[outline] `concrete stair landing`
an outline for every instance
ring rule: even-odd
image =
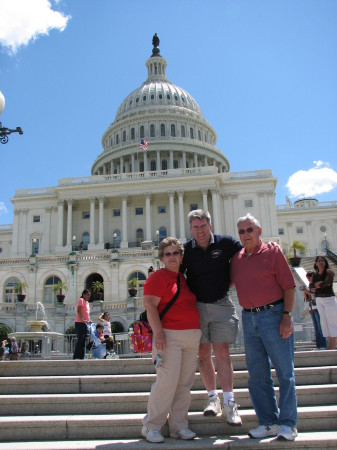
[[[233,355],[235,396],[240,406],[240,412],[243,422],[242,427],[231,427],[220,417],[204,417],[201,412],[207,399],[199,372],[193,387],[189,418],[190,428],[197,433],[198,439],[191,441],[177,441],[167,437],[164,444],[150,444],[139,436],[151,386],[155,378],[153,365],[150,358],[109,360],[59,361],[17,361],[0,363],[0,450],[38,450],[45,449],[58,450],[89,449],[125,449],[129,450],[158,448],[163,449],[206,449],[226,448],[247,449],[264,448],[268,445],[271,449],[292,448],[300,449],[309,448],[314,449],[337,448],[337,351],[303,351],[296,353],[295,362],[299,419],[298,423],[299,435],[295,442],[276,441],[272,439],[256,440],[247,438],[248,430],[258,425],[247,388],[248,378],[244,355],[239,354]],[[168,426],[162,429],[164,436],[168,436]]]

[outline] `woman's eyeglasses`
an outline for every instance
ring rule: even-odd
[[[164,253],[164,256],[167,257],[173,256],[175,257],[181,254],[180,253],[179,251],[174,251],[176,252],[168,252]]]
[[[241,229],[237,232],[241,235],[245,234],[246,233],[252,233],[255,229],[256,228],[250,227],[248,228],[245,230],[246,229]]]

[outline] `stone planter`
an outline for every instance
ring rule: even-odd
[[[289,258],[289,262],[292,268],[293,267],[299,267],[301,262],[301,258],[299,257],[291,257],[293,258]]]
[[[136,297],[137,295],[138,290],[136,289],[131,288],[128,290],[130,297]]]
[[[23,302],[25,299],[26,295],[24,294],[17,294],[17,298],[18,302]]]
[[[64,302],[65,296],[64,294],[57,294],[56,297],[57,297],[57,301],[60,303],[63,303]]]

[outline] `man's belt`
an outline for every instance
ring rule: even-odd
[[[277,300],[268,304],[267,304],[257,307],[247,309],[245,308],[243,309],[247,312],[251,312],[256,313],[269,309],[273,308],[276,305],[284,302],[284,298]]]

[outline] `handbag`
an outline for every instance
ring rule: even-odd
[[[131,342],[135,352],[137,353],[152,352],[152,330],[149,324],[147,317],[147,312],[146,310],[141,313],[138,321],[133,324],[134,332],[131,336]],[[180,275],[178,272],[177,281],[177,290],[174,296],[161,312],[159,316],[161,320],[168,311],[173,305],[178,298],[180,293]]]

